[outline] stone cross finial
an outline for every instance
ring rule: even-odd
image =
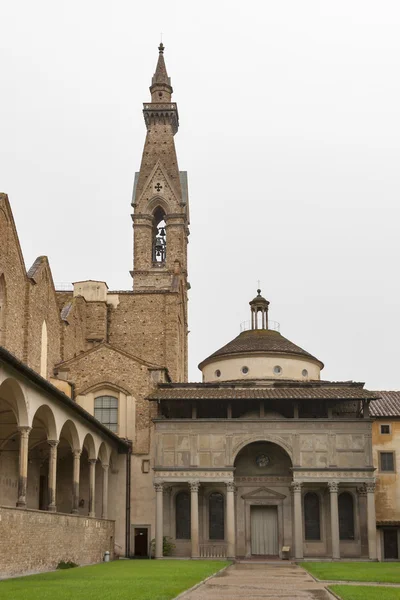
[[[165,47],[164,46],[161,40],[159,47],[158,47],[160,55],[161,54],[165,53],[164,52]]]

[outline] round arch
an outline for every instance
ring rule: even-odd
[[[27,405],[24,393],[18,382],[12,378],[6,378],[0,385],[0,395],[5,402],[11,407],[19,426],[30,426]]]
[[[81,446],[77,429],[75,424],[72,420],[68,419],[61,425],[60,435],[60,439],[62,437],[66,439],[70,445],[72,450],[81,450]]]
[[[36,410],[32,417],[32,428],[35,418],[42,423],[45,429],[47,436],[47,440],[58,440],[57,430],[55,418],[53,412],[50,407],[46,404],[42,404]]]
[[[85,448],[88,454],[89,459],[96,459],[96,452],[95,443],[93,437],[91,433],[87,433],[84,439],[82,447]]]
[[[102,464],[103,465],[109,465],[111,452],[109,448],[103,440],[100,446],[98,454],[98,458]]]
[[[247,437],[243,442],[239,442],[232,450],[232,460],[231,462],[233,466],[238,455],[243,448],[250,444],[257,442],[267,442],[275,444],[287,453],[293,465],[293,450],[291,445],[287,443],[287,441],[278,436],[269,434],[267,435],[255,435]]]

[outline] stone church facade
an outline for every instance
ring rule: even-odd
[[[380,393],[367,391],[361,383],[324,381],[319,377],[324,363],[281,335],[278,326],[268,318],[269,302],[258,293],[250,303],[251,319],[238,337],[200,363],[204,383],[188,384],[187,249],[190,224],[187,173],[179,170],[174,141],[180,122],[164,60],[164,46],[160,45],[157,67],[150,86],[151,100],[142,106],[147,133],[139,172],[135,176],[132,202],[134,241],[132,290],[109,290],[105,281],[76,281],[70,291],[56,291],[47,258],[41,257],[26,271],[8,198],[0,194],[0,506],[1,518],[0,566],[7,574],[52,567],[68,556],[82,564],[84,557],[71,554],[71,545],[77,541],[88,562],[100,560],[104,551],[130,556],[148,556],[153,538],[156,558],[163,556],[163,538],[172,538],[175,556],[229,558],[254,556],[356,558],[377,559],[377,549],[372,424],[369,407],[379,404]],[[48,540],[39,548],[32,542],[32,558],[15,558],[16,567],[7,566],[8,532],[34,531],[31,540],[40,535],[43,512],[50,521],[44,525],[66,541],[58,556]],[[64,533],[76,531],[74,541]]]

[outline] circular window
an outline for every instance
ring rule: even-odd
[[[215,372],[215,376],[218,377],[222,376],[221,375],[221,372],[218,368]]]
[[[241,370],[244,375],[245,373],[245,375],[249,372],[249,368],[247,366],[243,366]]]
[[[304,377],[308,377],[308,373],[307,369],[303,369],[302,372],[302,376]]]
[[[275,372],[273,373],[278,375],[282,373],[282,368],[279,366],[275,366],[273,370]]]

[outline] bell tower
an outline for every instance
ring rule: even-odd
[[[151,102],[144,103],[143,111],[147,132],[140,169],[135,175],[133,196],[134,262],[132,274],[134,290],[169,290],[176,285],[176,276],[179,275],[186,288],[187,268],[187,247],[189,231],[189,215],[187,173],[179,171],[174,141],[179,125],[178,109],[176,103],[171,101],[173,89],[166,68],[164,57],[164,47],[162,42],[159,47],[159,57],[150,88]]]
[[[179,125],[177,103],[170,101],[173,91],[164,60],[164,47],[161,42],[156,68],[150,87],[151,101],[144,103],[143,112],[147,133],[139,172],[135,173],[132,203],[133,213],[134,250],[132,275],[133,279],[133,295],[141,306],[140,313],[149,324],[144,335],[150,339],[144,343],[158,345],[157,349],[163,348],[164,360],[173,381],[187,381],[187,291],[189,287],[187,280],[187,248],[189,232],[189,210],[187,173],[179,170],[174,141]]]

